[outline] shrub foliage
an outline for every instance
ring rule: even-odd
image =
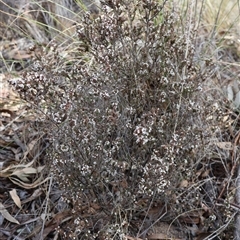
[[[156,219],[145,221],[146,211],[155,204],[167,204],[170,198],[173,203],[173,195],[179,181],[191,177],[191,169],[198,146],[201,145],[201,132],[194,122],[195,116],[200,112],[194,100],[201,77],[194,61],[194,46],[195,34],[193,25],[189,19],[181,19],[176,11],[165,4],[150,0],[123,1],[111,0],[103,4],[101,12],[97,18],[93,19],[90,14],[86,13],[76,29],[79,38],[78,61],[68,65],[58,52],[57,46],[51,43],[45,53],[35,61],[32,71],[26,73],[23,78],[16,86],[23,98],[32,103],[44,116],[40,126],[47,132],[53,147],[48,154],[48,161],[59,185],[64,191],[63,198],[73,206],[74,224],[70,231],[73,236],[81,238],[88,235],[88,239],[99,237],[113,239],[121,239],[124,233],[142,234]],[[144,223],[140,226],[136,223],[140,221]]]

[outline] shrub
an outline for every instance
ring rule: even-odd
[[[40,127],[46,131],[53,146],[53,151],[49,150],[48,161],[59,185],[64,191],[63,198],[73,206],[74,224],[65,231],[79,238],[122,239],[125,234],[144,235],[146,231],[156,220],[161,219],[161,213],[155,218],[148,215],[148,209],[154,206],[165,206],[174,201],[173,193],[181,180],[191,178],[195,153],[201,145],[201,131],[195,123],[195,117],[200,110],[194,100],[201,77],[194,61],[194,47],[195,31],[191,19],[181,19],[175,10],[166,5],[166,1],[160,3],[150,0],[137,1],[132,2],[111,0],[103,4],[101,13],[95,20],[86,12],[77,29],[79,40],[79,61],[68,65],[58,52],[57,46],[52,43],[45,53],[34,65],[33,71],[25,73],[22,81],[16,87],[23,97],[44,113]]]

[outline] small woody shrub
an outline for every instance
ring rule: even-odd
[[[23,98],[34,104],[35,108],[44,112],[44,120],[40,126],[47,132],[53,147],[48,156],[51,169],[60,187],[64,191],[63,198],[73,207],[74,223],[66,231],[69,237],[95,239],[123,239],[125,234],[142,235],[156,219],[146,221],[146,210],[156,205],[174,201],[172,196],[180,180],[191,177],[191,170],[195,152],[201,144],[201,132],[194,122],[194,118],[200,111],[194,100],[200,79],[194,58],[194,27],[190,20],[183,23],[177,12],[166,6],[166,0],[162,3],[150,0],[136,1],[135,2],[111,0],[103,4],[101,14],[94,20],[87,12],[76,29],[79,39],[79,61],[69,65],[65,63],[58,51],[57,46],[52,43],[48,53],[44,54],[33,66],[33,71],[27,72],[20,83],[16,86]]]

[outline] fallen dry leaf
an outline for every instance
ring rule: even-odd
[[[12,217],[2,203],[0,201],[0,212],[4,218],[13,223],[20,224],[14,217]]]
[[[147,239],[150,240],[174,240],[172,239],[177,240],[184,240],[182,239],[176,238],[172,238],[164,234],[160,233],[155,233],[157,234],[151,234],[150,237],[149,235]]]
[[[32,183],[28,183],[30,182],[29,178],[34,174],[42,173],[41,172],[45,166],[40,166],[36,168],[31,167],[31,166],[34,162],[35,161],[31,161],[31,162],[27,164],[11,165],[4,169],[0,171],[0,177],[2,177],[9,178],[13,183],[17,184],[17,185],[27,189],[34,188],[38,186],[44,182],[48,180],[49,179],[46,179],[42,181],[41,176],[34,182]]]
[[[14,189],[9,192],[11,197],[16,205],[21,209],[21,201],[17,193],[16,189]]]
[[[159,221],[148,233],[148,235],[147,239],[149,240],[153,240],[157,239],[162,240],[183,240],[185,236],[184,236],[180,230],[176,228],[172,225],[167,224],[167,223]]]
[[[231,142],[217,142],[216,145],[220,148],[224,150],[233,150],[233,146]]]
[[[187,188],[189,184],[190,183],[186,180],[182,180],[179,186],[181,188]]]
[[[36,174],[41,172],[44,168],[44,166],[41,166],[36,168],[30,167],[21,169],[14,171],[11,175],[10,173],[10,177],[16,176],[17,177],[24,182],[30,182],[29,178],[32,174]]]
[[[22,201],[23,205],[24,204],[31,201],[35,200],[37,198],[42,195],[43,192],[42,189],[38,188],[39,189],[36,189],[30,197]]]
[[[127,240],[144,240],[141,238],[136,238],[138,237],[134,238],[129,236],[126,236]]]
[[[26,159],[28,154],[29,154],[33,157],[37,155],[36,152],[36,147],[37,149],[39,148],[38,144],[40,141],[40,140],[44,135],[43,133],[40,137],[39,135],[39,138],[33,140],[29,143],[28,143],[27,147],[27,151],[25,151],[23,158],[24,161]],[[35,148],[35,152],[34,150]]]
[[[41,185],[50,179],[50,177],[47,178],[41,181],[41,177],[39,178],[34,182],[29,184],[27,183],[25,183],[16,178],[10,177],[9,179],[15,184],[25,189],[30,189],[38,187],[40,185]]]
[[[41,239],[45,239],[50,232],[55,231],[55,230],[60,224],[69,220],[72,218],[71,211],[67,210],[62,212],[61,212],[55,215],[52,219],[47,222],[46,222],[44,230],[43,228],[43,232],[41,232],[42,226],[42,225],[36,227],[28,237],[28,238],[33,237],[30,239],[36,240]],[[34,237],[32,236],[36,236]]]

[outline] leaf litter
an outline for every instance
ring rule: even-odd
[[[18,95],[11,90],[4,80],[6,76],[1,73],[0,100],[0,177],[1,181],[0,188],[0,239],[7,239],[12,238],[21,240],[26,238],[39,239],[46,239],[47,235],[55,230],[61,222],[71,218],[69,211],[62,211],[60,212],[54,211],[54,204],[60,197],[59,190],[54,193],[54,189],[50,188],[51,196],[45,193],[45,189],[49,188],[49,184],[51,177],[46,173],[43,159],[45,144],[44,134],[38,131],[34,125],[36,117],[27,104],[18,98]],[[41,218],[41,211],[50,212],[48,219]],[[48,199],[53,196],[53,201]]]

